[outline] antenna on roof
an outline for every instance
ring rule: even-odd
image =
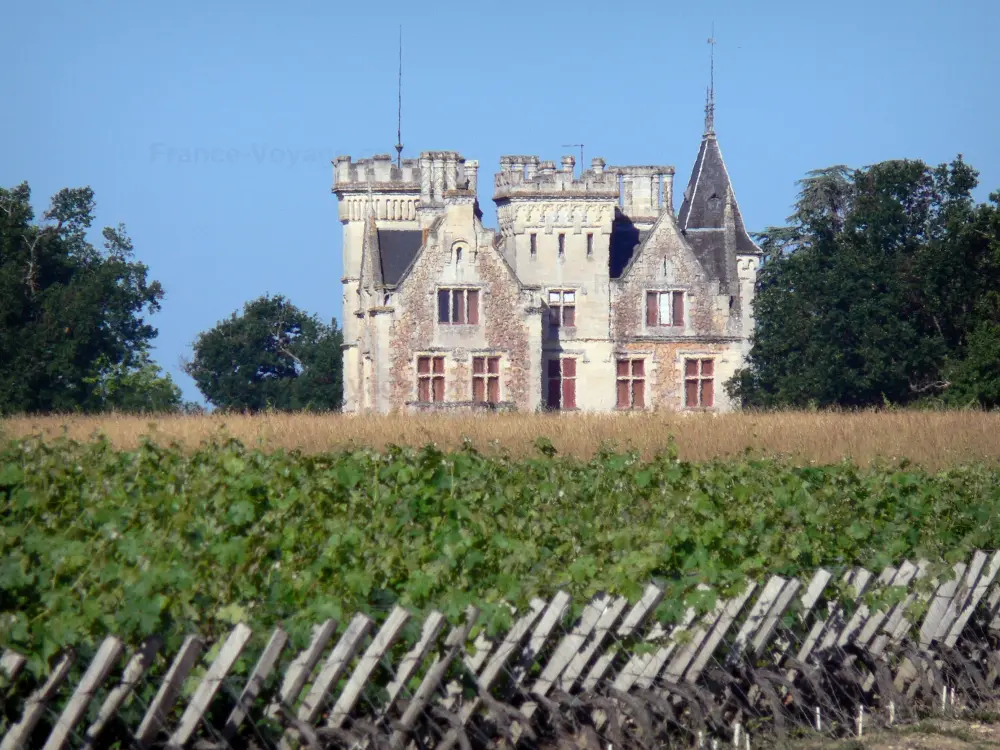
[[[714,86],[714,49],[716,42],[714,38],[714,21],[712,27],[712,36],[707,40],[711,50],[710,55],[710,85],[707,91],[706,99],[705,118],[705,135],[714,134],[714,113],[715,109]]]
[[[584,154],[583,150],[584,148],[584,144],[564,144],[560,147],[565,148],[576,147],[580,147],[580,167],[581,173],[583,172]]]
[[[401,154],[403,147],[401,140],[401,90],[402,68],[402,27],[400,24],[399,31],[399,56],[398,89],[397,116],[397,142],[395,146],[397,153],[397,167],[401,167]]]

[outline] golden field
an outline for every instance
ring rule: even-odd
[[[12,438],[38,435],[86,440],[102,433],[121,449],[135,448],[144,435],[163,443],[177,442],[191,449],[212,438],[233,437],[250,447],[321,452],[360,447],[383,448],[391,444],[417,446],[434,443],[443,448],[459,447],[466,437],[482,452],[505,451],[513,455],[536,455],[535,439],[547,436],[559,452],[587,459],[606,444],[621,450],[638,450],[645,458],[663,450],[673,435],[681,458],[695,461],[746,455],[784,457],[800,463],[834,463],[846,459],[865,465],[879,459],[892,462],[904,457],[930,470],[972,462],[996,463],[1000,457],[1000,413],[980,412],[871,411],[867,412],[802,412],[734,413],[720,415],[661,413],[594,415],[545,415],[537,414],[363,416],[300,414],[224,415],[147,417],[126,415],[19,417],[0,419],[0,435]]]

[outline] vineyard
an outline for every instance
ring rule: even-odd
[[[156,632],[176,651],[185,632],[216,640],[240,621],[261,633],[280,624],[301,648],[313,623],[361,611],[380,621],[397,603],[419,613],[436,607],[455,623],[470,604],[479,607],[488,629],[509,626],[508,602],[518,608],[563,589],[580,603],[605,590],[636,600],[650,581],[666,592],[656,616],[663,622],[677,621],[687,606],[712,607],[694,588],[701,582],[728,594],[748,578],[800,575],[823,565],[837,572],[855,564],[879,570],[908,556],[950,563],[967,557],[970,550],[1000,548],[998,471],[981,466],[958,467],[932,474],[903,466],[861,469],[848,463],[820,467],[796,466],[773,460],[688,463],[669,450],[651,460],[605,451],[588,460],[561,457],[542,439],[532,459],[482,455],[471,448],[445,453],[432,447],[308,455],[250,450],[234,441],[207,445],[194,452],[148,443],[132,451],[117,451],[107,442],[11,441],[0,454],[0,618],[0,644],[29,656],[29,669],[40,675],[64,645],[98,642],[110,632],[132,644]]]

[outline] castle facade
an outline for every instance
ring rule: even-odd
[[[478,200],[478,163],[453,152],[424,152],[397,165],[388,154],[354,162],[347,155],[334,159],[334,190],[343,227],[344,411],[378,413],[451,409],[493,409],[585,411],[648,410],[729,411],[732,407],[722,386],[744,362],[753,325],[751,306],[761,251],[748,235],[710,118],[678,213],[674,210],[672,166],[609,166],[599,157],[577,175],[574,156],[563,156],[560,165],[531,156],[503,156],[493,184],[499,229],[484,227]]]

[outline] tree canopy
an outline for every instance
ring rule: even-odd
[[[184,366],[208,402],[221,409],[254,412],[269,409],[284,411],[305,410],[326,411],[340,409],[342,402],[342,335],[335,320],[329,325],[299,309],[284,297],[266,295],[245,304],[242,314],[235,313],[211,329],[200,334],[194,345],[194,358]]]
[[[97,250],[86,238],[94,219],[94,192],[88,187],[59,190],[39,223],[35,221],[27,182],[10,189],[0,188],[0,414],[121,409],[133,411],[175,410],[181,404],[181,390],[149,359],[149,348],[158,331],[146,321],[146,316],[159,311],[164,292],[159,282],[147,280],[148,267],[135,260],[132,243],[122,224],[102,230],[104,250]]]
[[[1000,193],[993,193],[986,204],[976,204],[972,197],[979,175],[960,158],[933,168],[919,161],[894,160],[855,170],[840,165],[810,173],[802,182],[797,204],[787,226],[769,228],[757,236],[765,253],[753,308],[757,323],[747,364],[726,387],[748,407],[864,407],[935,402],[952,406],[1000,406]]]

